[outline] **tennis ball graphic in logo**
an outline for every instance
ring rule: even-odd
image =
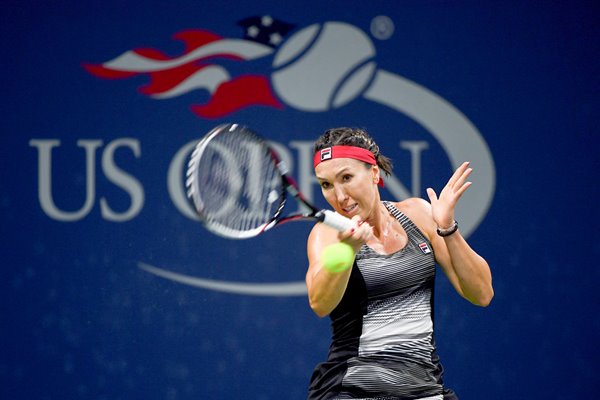
[[[315,24],[303,29],[290,38],[278,51],[273,62],[274,71],[272,75],[273,87],[281,99],[289,105],[303,111],[325,111],[343,106],[361,94],[370,82],[377,67],[373,59],[375,55],[375,48],[367,35],[352,25],[338,22],[328,22],[323,25]]]

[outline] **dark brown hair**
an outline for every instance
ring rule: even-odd
[[[347,127],[339,127],[326,130],[316,141],[314,145],[314,149],[313,153],[325,148],[338,145],[359,147],[370,151],[375,157],[378,166],[387,176],[391,175],[393,167],[391,160],[387,157],[381,154],[378,146],[370,135],[364,129]]]

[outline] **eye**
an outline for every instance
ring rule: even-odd
[[[343,182],[347,182],[351,180],[353,176],[349,174],[346,174],[342,176],[342,180]]]
[[[323,181],[322,183],[321,181],[321,188],[324,189],[329,189],[331,186],[329,182],[327,182]]]

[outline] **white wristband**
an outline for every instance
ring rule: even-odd
[[[458,230],[458,224],[456,220],[455,220],[453,225],[450,228],[446,229],[440,229],[438,226],[437,230],[437,234],[440,236],[445,237],[450,235],[454,233]]]

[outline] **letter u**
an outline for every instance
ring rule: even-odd
[[[52,194],[52,148],[60,146],[60,141],[55,139],[39,140],[41,139],[33,139],[29,141],[30,146],[38,148],[38,198],[43,211],[51,218],[61,221],[70,222],[79,220],[85,217],[90,211],[93,206],[95,198],[95,152],[98,147],[102,146],[102,141],[98,140],[78,140],[77,145],[84,148],[86,153],[86,198],[84,204],[79,210],[70,212],[60,210],[55,203]]]

